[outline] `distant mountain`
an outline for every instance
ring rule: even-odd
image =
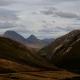
[[[80,72],[80,30],[76,30],[72,31],[69,33],[57,39],[52,43],[48,46],[47,46],[39,51],[38,54],[44,57],[54,64],[60,67],[62,67],[73,71]]]
[[[17,41],[24,44],[25,42],[26,44],[25,39],[25,38],[16,32],[14,31],[6,31],[3,36],[7,38],[9,38],[13,40]]]
[[[49,38],[51,39],[44,39],[42,40],[44,43],[48,45],[52,43],[55,39],[53,38]]]
[[[7,38],[9,38],[13,40],[17,41],[30,47],[40,49],[45,46],[51,43],[52,41],[52,39],[47,39],[41,40],[36,37],[37,36],[32,35],[30,36],[26,39],[22,36],[16,32],[14,31],[8,30],[10,31],[6,31],[3,36]]]
[[[32,35],[26,39],[28,43],[33,44],[37,44],[42,43],[41,40],[36,37],[37,36]]]
[[[30,36],[26,39],[27,44],[31,45],[31,46],[35,47],[40,49],[48,45],[53,41],[55,40],[53,38],[49,39],[42,39],[42,40],[37,38],[36,36],[32,35]],[[35,45],[36,46],[34,46],[34,45]]]
[[[32,35],[30,36],[26,39],[27,45],[28,43],[30,47],[31,46],[35,48],[39,48],[40,49],[46,45],[45,42],[44,42],[36,37],[37,36]]]

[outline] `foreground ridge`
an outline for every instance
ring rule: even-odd
[[[40,50],[38,53],[39,54],[42,56],[43,56],[51,62],[56,65],[60,67],[65,68],[72,71],[76,72],[80,72],[80,30],[75,30],[73,31],[72,31],[69,33],[57,39],[52,43],[48,46]]]

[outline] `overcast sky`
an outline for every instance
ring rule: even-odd
[[[6,31],[9,30],[14,30],[16,31],[25,37],[27,37],[32,34],[36,35],[39,38],[55,38],[65,34],[70,31],[75,29],[79,29],[80,27],[80,0],[0,0],[0,32],[1,34]]]

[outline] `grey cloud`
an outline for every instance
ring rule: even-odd
[[[4,6],[12,4],[14,1],[15,0],[0,0],[0,6]]]
[[[17,20],[19,18],[16,16],[16,12],[9,10],[1,8],[0,9],[0,21],[1,19],[4,20]]]
[[[80,0],[43,0],[42,3],[42,4],[47,5],[55,5],[59,3],[68,2],[73,2],[80,1]]]
[[[11,28],[15,27],[15,25],[5,22],[6,23],[0,23],[0,29],[4,29]]]
[[[55,11],[56,13],[57,9],[58,8],[53,7],[47,8],[39,12],[45,15],[53,15]]]
[[[40,30],[39,29],[40,34],[41,35],[39,36],[44,38],[44,36],[48,38],[52,38],[52,37],[56,38],[63,35],[72,30],[72,28],[67,27],[61,28],[63,27],[54,27],[52,28],[45,28],[47,29],[44,28]]]
[[[54,30],[50,29],[42,29],[38,31],[41,33],[49,33],[50,34],[54,32]]]
[[[73,30],[73,27],[69,26],[61,27],[57,26],[56,29],[60,31],[65,31],[65,32]]]
[[[78,0],[47,0],[49,2],[59,2],[70,1],[80,1]],[[45,0],[45,1],[46,1],[46,0]]]
[[[42,14],[46,15],[50,15],[54,17],[69,18],[70,19],[74,18],[79,19],[80,19],[80,16],[75,13],[66,12],[60,11],[59,12],[56,8],[54,9],[47,9],[40,11]]]
[[[66,1],[80,1],[78,0],[0,0],[0,6],[11,5],[9,4],[18,3],[28,4],[26,5],[31,4],[35,4],[41,5],[45,4],[43,5],[49,4],[60,3]]]
[[[15,23],[18,19],[18,18],[15,11],[8,10],[3,8],[0,8],[0,29],[6,30],[7,29],[12,29],[16,27],[16,23]]]
[[[55,26],[57,27],[50,28],[46,28],[42,27],[44,28],[38,31],[41,33],[48,34],[46,33],[51,34],[62,32],[68,32],[74,29],[73,27],[68,26],[62,27],[64,26]]]
[[[80,18],[80,16],[78,16],[78,15],[74,13],[64,12],[55,12],[56,15],[60,17],[67,18]]]
[[[51,10],[47,11],[42,11],[40,12],[46,15],[52,15],[53,13],[53,11],[49,11]]]
[[[62,31],[63,30],[56,27],[57,28],[52,27],[54,28],[44,28],[38,31],[41,33],[48,34],[53,34],[53,33]]]
[[[33,32],[29,30],[23,28],[23,25],[20,29],[19,27],[14,29],[15,31],[26,34],[27,33],[31,34],[29,33]]]

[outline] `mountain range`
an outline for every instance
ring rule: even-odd
[[[31,66],[36,67],[44,68],[45,66],[45,70],[47,67],[49,70],[49,67],[52,68],[54,67],[51,67],[49,63],[43,58],[37,55],[37,53],[35,56],[35,53],[31,48],[27,47],[22,44],[7,38],[1,37],[0,38],[0,53],[3,53],[1,54],[0,54],[0,58],[4,58],[8,60],[10,60],[14,62],[20,63],[21,64],[26,65],[26,64]]]
[[[41,40],[36,37],[37,36],[32,35],[27,38],[25,38],[16,32],[14,31],[6,31],[3,35],[4,37],[9,38],[13,40],[17,41],[21,43],[31,47],[34,48],[41,48],[51,43],[54,39],[50,38],[52,39],[45,39]]]
[[[37,38],[33,35],[32,35],[26,39],[17,33],[18,32],[13,31],[9,31],[5,32],[1,37],[0,35],[0,80],[80,80],[80,30],[74,30],[65,35],[58,38],[56,40],[52,39],[47,39],[41,40]],[[45,41],[46,41],[48,44],[42,48],[37,50],[36,52],[35,47],[35,45],[39,45],[39,43],[41,44],[45,44],[44,40]],[[34,45],[33,48],[28,45]],[[51,43],[49,43],[47,42],[51,41]]]

